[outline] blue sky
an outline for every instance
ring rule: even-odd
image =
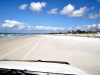
[[[93,26],[100,25],[100,0],[0,0],[0,32],[31,32],[48,32],[53,31],[57,32],[61,31],[65,31],[69,29],[76,28],[82,28],[83,26],[88,27]]]

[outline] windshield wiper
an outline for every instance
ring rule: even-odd
[[[1,61],[19,61],[32,62],[42,62],[53,63],[66,64],[71,65],[67,62],[59,61],[48,61],[36,60],[13,60],[3,59],[5,60],[0,60]]]

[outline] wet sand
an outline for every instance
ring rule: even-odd
[[[6,59],[13,60],[40,60],[57,61],[64,61],[68,62],[72,65],[76,67],[80,68],[84,70],[94,74],[95,75],[100,75],[100,39],[98,38],[79,37],[73,36],[62,36],[58,35],[60,36],[48,35],[40,35],[39,37],[39,35],[36,37],[27,38],[14,40],[4,41],[0,41],[0,60]]]

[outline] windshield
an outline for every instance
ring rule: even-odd
[[[66,67],[67,71],[68,71],[74,74],[76,73],[76,69],[77,68],[82,70],[88,73],[96,75],[100,75],[100,0],[0,0],[0,58],[0,68],[3,68],[5,66],[9,67],[14,69],[15,66],[19,68],[21,66],[23,68],[28,65],[28,63],[23,65],[16,65],[18,64],[11,65],[11,64],[7,66],[8,62],[2,67],[1,63],[5,63],[1,61],[3,60],[10,61],[17,60],[25,61],[30,60],[28,61],[42,60],[38,62],[44,61],[48,61],[52,63],[56,63],[61,62],[60,64],[64,65],[66,63],[69,68]],[[53,65],[52,65],[48,67],[52,68],[51,67],[51,66],[61,68],[63,68],[65,73],[65,66]],[[76,67],[74,72],[71,70],[75,68],[73,67]],[[46,70],[50,70],[47,67]],[[41,66],[39,70],[42,68]],[[59,70],[56,71],[59,72]],[[47,63],[49,62],[44,62]]]

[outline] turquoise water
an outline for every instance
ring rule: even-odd
[[[35,35],[33,34],[0,34],[0,41],[11,40],[17,39],[26,38],[35,37]]]

